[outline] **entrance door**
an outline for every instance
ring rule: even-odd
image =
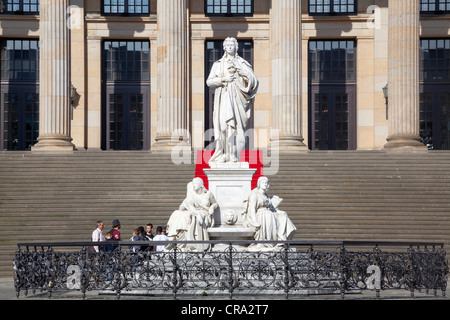
[[[311,149],[316,150],[351,150],[356,149],[356,135],[354,123],[356,123],[356,110],[355,91],[354,87],[338,86],[316,86],[311,89],[311,118],[310,129],[311,127],[310,141]]]
[[[423,142],[429,149],[442,150],[450,150],[450,38],[433,38],[429,39],[420,39],[421,59],[420,64],[421,68],[420,77],[421,82],[420,107],[420,134]]]
[[[356,115],[356,42],[352,40],[310,40],[308,48],[309,94],[309,145],[312,150],[355,150],[357,146],[356,131],[357,124]]]
[[[107,150],[148,150],[150,147],[150,142],[148,138],[150,135],[150,116],[149,114],[150,94],[148,86],[123,86],[119,87],[111,86],[106,89],[106,131],[105,133]]]
[[[450,92],[447,85],[424,85],[420,95],[420,133],[423,143],[427,145],[429,149],[440,150],[450,150]]]
[[[39,76],[39,40],[35,39],[1,39],[0,42],[0,111],[0,150],[30,150],[32,145],[36,144],[39,134],[39,86],[38,82]]]
[[[102,150],[150,150],[150,45],[148,41],[128,40],[106,40],[103,45],[103,71],[104,79],[102,91],[103,96],[102,111]]]
[[[7,150],[30,150],[32,145],[36,144],[39,133],[39,98],[38,87],[35,85],[1,85],[1,121],[2,145],[0,149]]]

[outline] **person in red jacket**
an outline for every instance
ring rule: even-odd
[[[119,230],[121,226],[120,223],[121,222],[117,219],[116,218],[113,222],[112,237],[113,240],[121,240],[121,235]]]

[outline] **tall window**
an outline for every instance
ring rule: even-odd
[[[39,13],[39,0],[0,0],[0,4],[1,12],[3,13],[7,13],[12,14],[10,13],[19,14],[35,14]]]
[[[103,14],[108,15],[148,15],[150,12],[150,0],[103,0]]]
[[[220,15],[245,16],[250,16],[253,14],[254,6],[254,0],[205,0],[205,14],[209,16]]]
[[[449,13],[450,11],[450,0],[420,0],[420,9],[422,13]]]
[[[310,15],[341,15],[356,14],[357,9],[357,5],[356,0],[309,0],[308,7],[308,11]]]
[[[309,72],[310,81],[314,83],[322,82],[355,81],[356,77],[355,42],[352,40],[324,40],[322,41],[310,41],[309,46],[309,55],[310,59]]]
[[[39,130],[39,95],[38,90],[39,68],[39,40],[8,39],[1,41],[1,80],[0,89],[1,113],[0,134],[2,143],[0,149],[5,150],[29,150],[37,141]]]
[[[104,44],[105,74],[107,82],[118,81],[133,82],[146,81],[150,81],[150,70],[149,41],[105,41]]]
[[[109,150],[141,150],[150,148],[150,49],[148,41],[108,41],[104,41],[103,58],[103,68],[104,78],[103,91],[102,148]]]
[[[1,81],[12,81],[16,80],[23,81],[37,81],[39,77],[39,40],[7,40],[2,42],[1,67]]]
[[[309,55],[308,59],[309,69],[309,140],[309,144],[312,150],[351,150],[356,149],[356,42],[352,40],[310,40],[309,45]]]
[[[427,145],[429,149],[446,150],[450,150],[450,38],[445,39],[421,39],[420,43],[421,47],[421,63],[420,82],[421,86],[420,101],[420,133],[423,143]]]

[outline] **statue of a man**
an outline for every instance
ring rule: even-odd
[[[208,163],[217,162],[238,162],[241,152],[245,147],[245,130],[250,116],[254,98],[257,92],[258,86],[258,81],[255,76],[253,71],[251,65],[237,54],[238,46],[238,41],[234,38],[227,38],[223,43],[223,47],[225,52],[223,57],[214,63],[206,84],[212,88],[216,88],[215,92],[213,118],[213,123],[216,146],[214,154]]]

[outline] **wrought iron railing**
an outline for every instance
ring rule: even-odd
[[[437,243],[351,242],[302,242],[296,241],[276,242],[276,249],[239,250],[249,244],[265,246],[269,242],[241,241],[225,242],[207,241],[210,245],[223,248],[219,251],[187,252],[180,250],[178,246],[196,242],[157,242],[163,244],[171,243],[175,245],[171,251],[159,252],[144,250],[157,243],[121,241],[117,242],[19,243],[14,261],[15,285],[17,298],[21,291],[47,291],[50,297],[56,289],[79,290],[84,299],[86,292],[93,290],[116,295],[133,292],[140,294],[169,294],[176,298],[181,294],[226,294],[231,298],[236,295],[283,294],[287,297],[297,294],[327,293],[340,294],[343,299],[347,293],[369,289],[375,290],[378,298],[383,289],[407,289],[413,298],[416,290],[436,293],[440,290],[445,297],[449,269],[443,244]],[[88,250],[94,245],[104,248],[112,243],[117,247],[112,252]],[[143,250],[133,253],[130,247],[139,244]]]

